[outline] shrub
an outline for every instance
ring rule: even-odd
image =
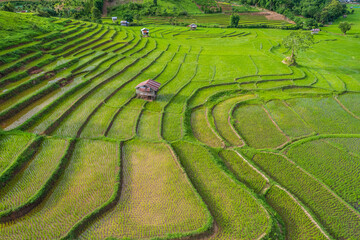
[[[0,9],[0,10],[4,11],[13,12],[15,11],[15,6],[10,2],[6,3],[8,4],[2,6]]]
[[[96,20],[101,18],[101,11],[97,8],[94,6],[91,10],[91,15],[93,20]]]
[[[233,15],[235,14],[231,15],[230,20],[230,26],[233,27],[237,27],[240,19],[240,16],[238,15]]]
[[[351,29],[351,24],[347,22],[341,22],[338,27],[339,27],[339,28],[344,34],[345,35],[347,34],[345,33]]]

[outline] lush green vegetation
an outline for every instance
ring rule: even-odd
[[[53,24],[51,24],[50,19],[44,18],[39,17],[28,14],[18,14],[4,11],[0,11],[0,32],[1,36],[0,43],[0,49],[4,49],[7,47],[21,43],[31,41],[33,37],[43,33],[45,33],[61,29],[61,26]],[[0,60],[2,60],[3,51],[0,56]],[[12,48],[13,56],[16,52],[14,53]]]
[[[204,199],[216,221],[219,225],[219,230],[213,238],[216,239],[242,238],[257,238],[260,236],[268,235],[271,228],[272,222],[268,212],[261,205],[243,185],[239,184],[223,171],[217,159],[204,147],[185,142],[176,142],[174,147],[183,165],[194,185],[198,190],[200,195]]]
[[[236,108],[233,113],[233,117],[234,125],[240,136],[244,138],[245,143],[252,147],[259,148],[264,148],[268,147],[275,148],[283,144],[287,141],[287,137],[279,130],[262,106],[256,105],[244,105]]]
[[[288,231],[286,235],[287,239],[328,239],[330,238],[328,234],[315,222],[313,218],[305,208],[288,192],[284,189],[277,185],[273,185],[266,195],[266,199],[273,208],[280,214],[284,221]]]
[[[259,6],[283,14],[293,20],[299,25],[310,28],[316,25],[316,21],[323,23],[327,23],[332,21],[344,15],[344,14],[353,13],[347,8],[346,4],[343,4],[336,0],[329,1],[325,0],[310,1],[308,0],[291,1],[267,0],[241,0],[241,2]],[[300,15],[307,18],[304,22],[302,18],[296,17]]]
[[[15,0],[11,0],[8,2],[3,1],[0,3],[0,7],[3,11],[14,12],[19,12],[34,13],[39,16],[44,17],[65,17],[77,19],[90,20],[98,20],[101,16],[103,8],[103,0],[82,0],[62,1],[58,0],[44,1],[29,1]],[[93,16],[95,11],[96,12],[101,14],[95,18]]]
[[[281,155],[270,153],[258,153],[252,160],[257,164],[270,176],[286,188],[292,193],[298,197],[300,201],[307,205],[324,226],[327,230],[331,234],[337,238],[341,237],[345,237],[349,238],[353,237],[357,238],[359,235],[359,212],[354,209],[335,194],[329,188],[310,173],[298,166],[289,159]]]
[[[1,48],[0,78],[0,239],[113,239],[177,239],[181,238],[240,239],[354,239],[360,238],[359,169],[360,111],[358,107],[360,86],[358,38],[359,28],[354,25],[347,35],[341,34],[337,22],[314,35],[314,43],[304,52],[297,52],[297,66],[284,65],[281,61],[292,53],[282,42],[293,30],[254,28],[218,28],[229,24],[230,14],[199,14],[199,16],[178,17],[190,22],[196,19],[202,22],[194,32],[185,27],[163,25],[169,16],[149,16],[138,21],[159,20],[160,25],[148,25],[150,37],[141,37],[140,30],[143,26],[124,27],[104,18],[104,24],[78,20],[41,18],[38,22],[51,30],[32,33],[33,42],[14,33],[9,42],[15,46]],[[135,87],[149,78],[161,83],[156,100],[146,101],[136,97]],[[263,23],[276,26],[276,22],[259,15],[240,15],[239,26]],[[5,15],[38,21],[36,16],[0,12]],[[157,1],[164,10],[176,2]],[[358,21],[358,10],[347,19]],[[184,1],[183,5],[192,8],[196,4]],[[224,10],[229,4],[221,3]]]
[[[173,158],[172,151],[170,147],[163,144],[155,144],[147,142],[137,141],[129,141],[123,148],[122,162],[124,174],[121,180],[129,184],[124,185],[119,201],[121,202],[110,212],[104,217],[100,218],[91,225],[88,230],[81,235],[80,239],[101,239],[109,237],[116,237],[121,238],[125,237],[138,238],[136,239],[170,235],[176,236],[185,235],[192,235],[206,230],[211,222],[211,217],[205,206],[201,201],[179,166],[178,160]]]
[[[355,173],[359,172],[360,170],[358,165],[359,157],[353,156],[344,151],[321,140],[308,142],[288,150],[287,155],[297,164],[319,179],[350,204],[356,206],[357,204],[360,191],[357,177]]]

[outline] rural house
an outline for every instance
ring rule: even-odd
[[[117,17],[112,17],[113,24],[114,23],[118,22],[117,21]]]
[[[196,30],[197,26],[197,25],[193,23],[193,24],[188,25],[188,28],[189,26],[191,30]]]
[[[141,31],[143,37],[148,37],[149,35],[149,30],[150,29],[145,28],[141,29]]]
[[[317,34],[322,30],[319,29],[311,29],[311,34]]]
[[[155,100],[156,96],[156,94],[161,84],[151,79],[145,80],[147,81],[142,82],[135,87],[136,89],[136,94],[137,98],[141,98],[147,100],[151,100],[149,101]]]
[[[122,21],[120,22],[121,26],[129,26],[129,22],[125,21]]]

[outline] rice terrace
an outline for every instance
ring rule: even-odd
[[[304,0],[288,9],[275,0],[275,6],[252,0],[216,2],[212,0],[156,1],[65,1],[0,1],[0,239],[248,239],[360,239],[360,4],[343,4],[337,1],[318,1],[317,11],[324,11],[311,17]],[[344,10],[335,17],[328,15],[336,5]],[[295,42],[295,48],[288,47]]]

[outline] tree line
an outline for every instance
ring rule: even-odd
[[[0,4],[0,10],[12,12],[18,12],[22,11],[35,12],[38,16],[47,17],[64,17],[84,20],[91,21],[99,22],[102,14],[103,0],[69,0],[65,1],[59,0],[55,0],[51,1],[44,1],[28,2],[24,1],[4,2]]]
[[[354,10],[350,11],[347,9],[346,4],[342,4],[337,0],[241,0],[242,3],[245,4],[253,5],[275,11],[279,13],[284,15],[290,19],[296,22],[298,25],[312,27],[313,25],[315,26],[319,23],[324,24],[333,21],[339,17],[345,14],[350,14],[354,12]],[[297,16],[302,16],[307,19],[304,19]]]

